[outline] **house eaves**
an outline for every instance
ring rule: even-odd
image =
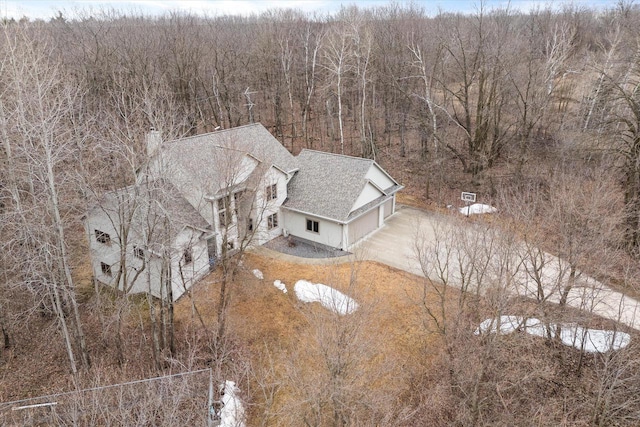
[[[310,216],[321,219],[340,224],[345,224],[348,222],[334,218],[332,218],[315,213],[302,210],[282,205],[281,208],[290,211],[299,213],[306,216]]]
[[[379,197],[368,203],[362,206],[350,213],[348,219],[343,223],[349,223],[353,221],[368,212],[372,209],[379,206],[383,204],[392,198],[394,194],[404,188],[404,186],[398,185],[394,191]]]

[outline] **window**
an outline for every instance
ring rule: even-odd
[[[103,274],[110,277],[112,276],[111,267],[110,265],[103,262],[101,262],[101,270]]]
[[[227,205],[226,201],[226,197],[224,197],[217,200],[218,209],[219,211],[226,210],[226,205]]]
[[[219,211],[219,217],[220,227],[225,227],[229,225],[228,218],[227,214],[226,216],[226,211]]]
[[[277,184],[272,184],[272,185],[266,187],[267,200],[272,200],[277,199],[278,196],[277,191]]]
[[[253,231],[254,227],[253,218],[247,218],[247,232],[249,232]]]
[[[228,241],[227,244],[227,250],[233,250],[235,246],[233,241]]]
[[[110,236],[109,234],[104,232],[97,229],[95,229],[95,232],[96,240],[101,243],[106,244],[110,244],[111,242]]]
[[[270,215],[267,217],[267,221],[268,229],[270,230],[274,228],[278,227],[278,220],[277,213],[273,213],[275,214]]]
[[[133,248],[133,252],[135,257],[140,259],[144,259],[144,250],[141,248],[137,246],[134,246]]]
[[[230,223],[231,217],[227,214],[227,210],[230,205],[230,198],[231,197],[227,196],[217,200],[217,202],[220,227],[227,227]]]
[[[245,195],[245,191],[240,191],[235,193],[234,194],[234,203],[235,201],[234,211],[237,217],[240,204],[244,201]]]
[[[192,248],[190,247],[183,249],[183,264],[185,265],[189,264],[193,261],[193,257]]]
[[[319,233],[319,223],[320,222],[309,219],[307,219],[306,222],[306,230],[311,232],[318,233]]]

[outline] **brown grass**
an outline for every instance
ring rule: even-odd
[[[361,330],[358,334],[363,340],[362,360],[366,366],[359,366],[361,380],[372,382],[368,385],[380,391],[398,388],[398,378],[408,375],[407,366],[415,366],[418,359],[422,366],[430,357],[423,349],[431,348],[431,357],[438,352],[438,336],[425,329],[424,319],[416,302],[420,300],[423,283],[420,278],[374,262],[358,262],[327,265],[299,264],[248,254],[234,283],[229,329],[234,333],[236,340],[247,346],[256,370],[266,370],[268,360],[272,361],[276,368],[276,374],[284,385],[280,387],[275,406],[269,409],[273,413],[281,413],[284,407],[294,405],[296,384],[287,384],[288,370],[291,364],[310,380],[323,368],[319,355],[318,323],[325,321],[332,322],[338,316],[329,313],[317,303],[305,304],[298,301],[294,292],[294,284],[302,279],[331,286],[355,298],[360,305],[359,311],[340,320],[361,322]],[[215,325],[219,275],[214,274],[194,287],[193,294],[198,310],[208,325]],[[176,306],[176,319],[183,327],[197,321],[193,315],[190,298],[183,298]],[[283,280],[289,291],[286,295],[272,285],[275,279]],[[251,272],[256,268],[262,271],[265,280],[258,280]],[[263,416],[262,409],[253,416]],[[259,406],[265,402],[255,402]],[[282,426],[282,418],[277,422]]]

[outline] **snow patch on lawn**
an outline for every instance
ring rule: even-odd
[[[273,284],[273,285],[284,293],[286,293],[288,292],[286,286],[283,282],[279,280],[275,280]]]
[[[253,270],[252,271],[253,275],[257,278],[261,280],[265,279],[264,278],[263,274],[259,269],[255,269]]]
[[[558,328],[560,328],[560,339],[563,344],[574,347],[579,350],[583,349],[587,352],[594,353],[603,353],[609,351],[622,349],[628,345],[631,338],[629,334],[623,332],[591,329],[572,324],[550,324],[546,325],[540,320],[536,318],[524,318],[520,316],[502,316],[498,319],[494,318],[483,321],[475,332],[476,336],[482,333],[496,333],[507,334],[519,330],[535,336],[555,338]]]
[[[459,208],[459,212],[465,215],[484,214],[488,214],[497,212],[497,208],[484,204],[476,203],[465,207]]]
[[[294,286],[294,290],[298,299],[304,302],[320,302],[326,308],[340,315],[344,315],[349,314],[358,309],[358,303],[354,300],[341,292],[323,284],[314,284],[305,280],[299,280]]]
[[[226,379],[223,390],[224,393],[221,399],[222,403],[222,407],[220,413],[220,427],[245,427],[244,418],[244,409],[241,401],[238,395],[239,391],[234,382]]]

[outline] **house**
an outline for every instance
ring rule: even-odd
[[[149,293],[159,298],[177,299],[196,281],[208,273],[218,260],[248,245],[260,245],[281,235],[291,235],[346,251],[366,235],[383,225],[385,219],[395,212],[395,195],[402,187],[373,160],[306,150],[294,157],[260,123],[164,142],[159,132],[152,130],[146,137],[148,160],[134,185],[105,194],[89,209],[86,221],[95,280],[128,293]]]

